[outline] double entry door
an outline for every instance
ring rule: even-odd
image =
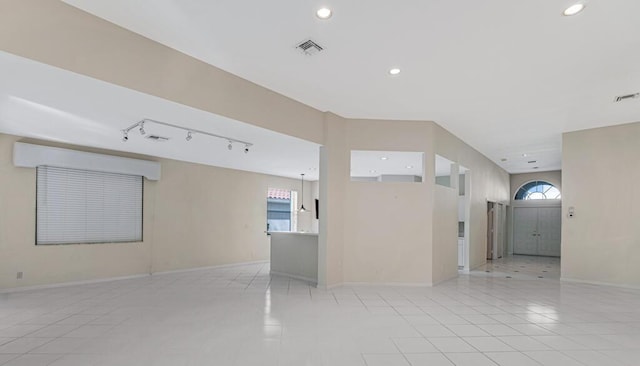
[[[561,207],[514,207],[514,254],[548,256],[560,256],[561,252],[560,244],[561,240]]]

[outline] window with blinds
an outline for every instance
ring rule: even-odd
[[[142,241],[143,193],[143,177],[139,176],[44,166],[37,166],[37,245],[92,243],[135,242]]]

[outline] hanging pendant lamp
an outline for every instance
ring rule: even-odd
[[[301,176],[301,206],[299,210],[297,211],[301,212],[305,212],[306,210],[304,206],[304,173],[302,173]]]

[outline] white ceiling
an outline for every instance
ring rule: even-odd
[[[547,0],[525,1],[501,0],[460,0],[355,1],[285,0],[278,1],[196,0],[65,0],[70,4],[237,75],[324,111],[331,111],[346,117],[386,119],[434,120],[512,173],[530,171],[536,166],[541,170],[559,169],[561,165],[561,132],[640,121],[640,101],[613,104],[614,96],[640,91],[640,0],[586,0],[587,10],[573,17],[562,17],[561,11],[578,0]],[[310,58],[295,51],[294,46],[310,36],[326,50]],[[324,22],[313,13],[321,4],[333,8],[334,16]],[[393,77],[386,74],[390,67],[401,67],[401,74]]]
[[[210,165],[296,178],[302,173],[310,180],[318,180],[319,145],[303,140],[168,101],[6,53],[0,53],[0,132],[22,136],[67,143],[150,155]],[[195,133],[192,140],[187,143],[185,131],[146,123],[145,127],[147,134],[155,134],[171,138],[166,142],[154,142],[144,139],[136,129],[130,132],[128,142],[123,143],[121,130],[145,118],[153,119],[246,141],[254,144],[246,155],[242,145],[237,145],[229,152],[227,141]]]

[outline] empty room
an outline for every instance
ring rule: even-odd
[[[640,2],[633,0],[342,1],[118,0],[0,0],[0,366],[200,366],[412,366],[637,365],[640,358],[640,27]]]

